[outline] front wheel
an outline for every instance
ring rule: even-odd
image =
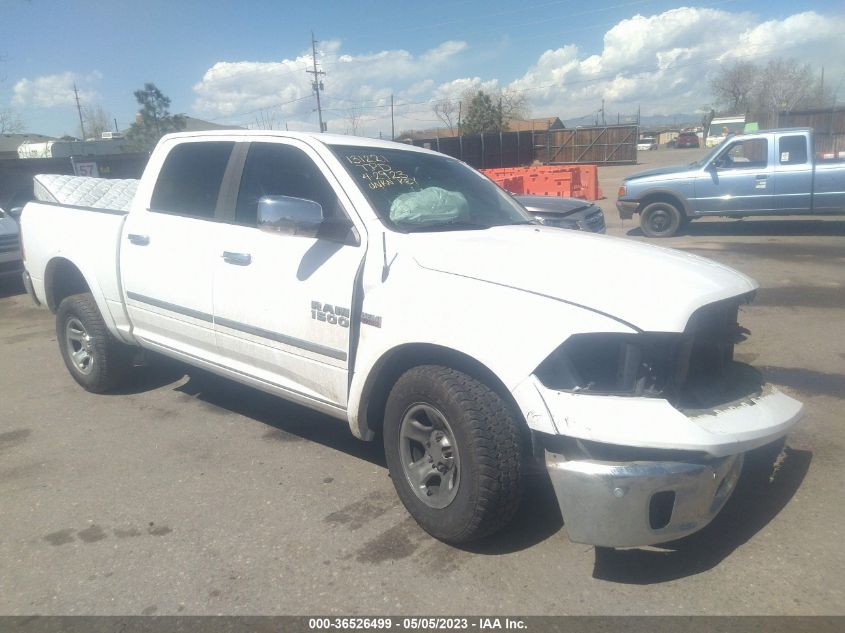
[[[670,237],[676,233],[682,224],[682,215],[676,206],[670,203],[659,201],[647,205],[642,211],[640,217],[640,225],[643,232],[647,237],[659,238]]]
[[[86,390],[95,393],[101,393],[116,387],[126,375],[131,364],[130,360],[129,348],[115,339],[108,330],[92,295],[87,293],[70,296],[62,300],[57,311],[56,326],[57,339],[63,359],[72,377]]]
[[[412,368],[401,376],[391,391],[386,405],[383,434],[388,468],[396,490],[405,507],[423,529],[438,539],[452,543],[468,542],[499,530],[509,522],[518,507],[522,492],[522,466],[523,444],[521,430],[515,417],[502,399],[484,384],[461,372],[444,367],[431,365]]]

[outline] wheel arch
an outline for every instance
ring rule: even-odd
[[[671,190],[658,189],[656,190],[650,190],[640,197],[637,212],[641,213],[644,208],[655,202],[663,202],[671,204],[677,208],[683,216],[689,217],[692,215],[688,204],[685,198],[676,192]]]
[[[80,269],[68,259],[59,256],[50,260],[45,269],[44,283],[46,303],[51,312],[55,314],[62,300],[69,296],[80,293],[91,292],[91,288]]]
[[[510,391],[493,370],[468,354],[452,348],[430,343],[406,343],[393,348],[384,353],[373,365],[364,383],[358,403],[355,428],[351,429],[355,435],[364,439],[372,439],[375,432],[381,428],[387,398],[391,388],[402,374],[413,367],[423,365],[438,365],[461,371],[483,383],[496,393],[506,403],[527,434],[529,430],[520,409]]]

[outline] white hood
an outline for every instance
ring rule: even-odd
[[[417,232],[406,236],[411,255],[418,264],[427,269],[476,279],[523,290],[592,309],[628,323],[643,331],[662,332],[682,332],[695,309],[713,302],[747,293],[758,287],[754,280],[728,267],[704,258],[631,240],[538,226],[529,225],[498,227],[482,231]]]

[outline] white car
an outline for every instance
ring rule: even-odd
[[[637,151],[649,151],[658,149],[658,144],[656,139],[652,137],[646,137],[640,138],[637,142]]]
[[[757,371],[731,359],[743,331],[737,323],[739,305],[752,300],[758,284],[741,273],[708,260],[628,240],[539,225],[510,196],[479,173],[449,156],[406,145],[349,136],[258,131],[169,134],[159,142],[131,199],[103,184],[44,180],[22,215],[26,286],[35,300],[56,313],[59,349],[70,374],[86,390],[102,393],[123,381],[138,349],[167,355],[336,417],[360,440],[382,439],[393,484],[406,509],[428,533],[453,544],[479,538],[505,526],[519,506],[524,477],[534,461],[548,469],[571,539],[606,546],[646,545],[677,538],[706,526],[732,494],[746,453],[783,438],[802,415],[802,404],[765,384]],[[660,280],[629,273],[660,269]],[[84,205],[77,193],[97,191]]]

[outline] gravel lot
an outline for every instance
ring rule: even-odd
[[[845,219],[696,221],[683,235],[658,243],[714,258],[755,277],[762,285],[756,304],[743,310],[742,320],[753,336],[738,348],[738,357],[761,367],[769,379],[806,403],[806,419],[791,437],[785,459],[770,484],[744,482],[719,517],[700,534],[666,547],[602,552],[568,541],[549,487],[534,481],[514,525],[500,535],[465,550],[435,541],[414,525],[396,498],[378,445],[360,443],[338,422],[200,371],[162,360],[143,371],[124,393],[96,397],[79,389],[67,373],[57,350],[52,315],[35,307],[14,280],[0,287],[0,614],[413,614],[845,614],[842,481],[845,434],[842,415],[845,377]],[[642,166],[600,168],[609,234],[641,240],[635,219],[621,224],[614,207],[616,188],[625,174],[653,165],[689,162],[702,154],[702,150],[662,150],[641,154]],[[661,270],[624,270],[619,275],[641,275],[660,285]]]

